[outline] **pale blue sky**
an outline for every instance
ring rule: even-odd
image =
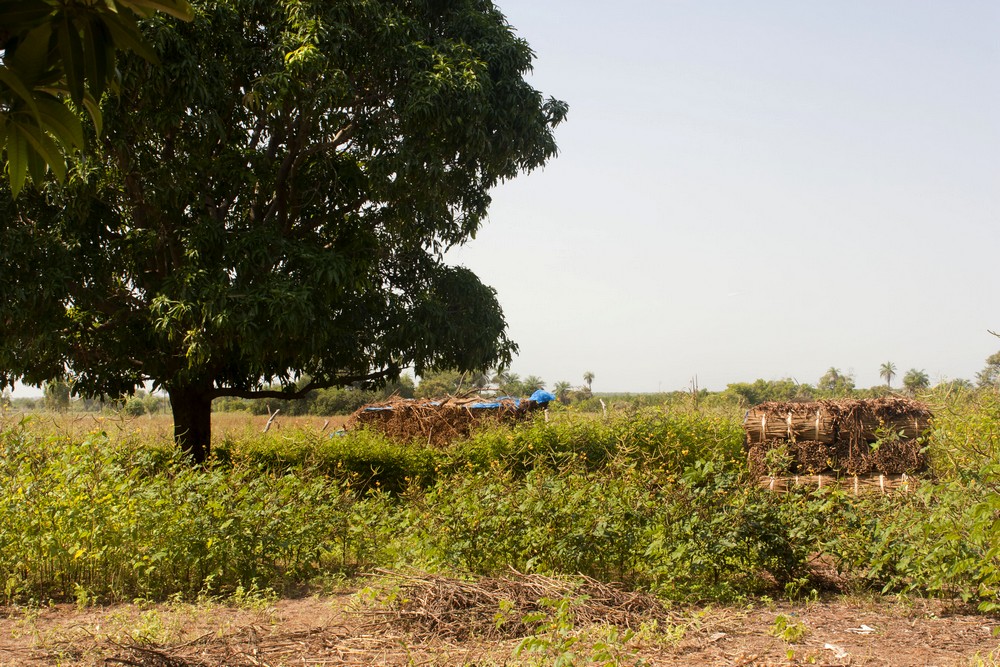
[[[971,377],[1000,345],[986,330],[1000,330],[1000,266],[1000,3],[957,0],[715,1],[625,2],[497,0],[511,23],[537,52],[534,86],[571,104],[568,122],[556,131],[561,155],[544,169],[506,184],[496,192],[490,221],[475,240],[451,255],[496,288],[521,351],[513,371],[577,383],[591,370],[598,391],[652,391],[684,388],[695,374],[704,388],[720,389],[730,382],[789,377],[813,384],[830,365],[855,374],[860,387],[877,384],[880,363],[925,370],[933,379]]]

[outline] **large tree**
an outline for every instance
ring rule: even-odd
[[[995,388],[1000,387],[1000,351],[988,356],[984,367],[976,376],[978,385],[981,387]]]
[[[524,80],[534,54],[488,0],[314,0],[202,0],[190,24],[155,17],[144,24],[144,35],[157,51],[159,67],[133,55],[120,58],[122,93],[103,102],[104,131],[93,150],[73,160],[67,184],[0,195],[0,386],[19,380],[32,384],[67,377],[80,395],[121,394],[151,380],[170,394],[177,442],[200,461],[209,454],[211,400],[221,396],[289,398],[320,387],[393,379],[404,366],[471,370],[507,365],[515,349],[494,292],[467,269],[445,265],[442,253],[474,236],[486,216],[493,185],[544,164],[557,150],[551,130],[565,117],[566,104],[544,97]]]
[[[819,380],[816,388],[822,391],[830,393],[837,396],[845,396],[850,394],[855,388],[855,382],[852,374],[845,374],[835,367],[830,367],[824,375]]]

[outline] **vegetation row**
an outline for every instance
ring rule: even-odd
[[[949,396],[925,436],[933,474],[909,494],[859,496],[829,489],[778,496],[757,487],[746,472],[740,423],[731,418],[660,408],[596,418],[576,416],[485,430],[444,450],[392,442],[368,431],[339,435],[310,431],[233,436],[217,446],[209,465],[195,469],[168,444],[95,432],[83,437],[48,434],[30,419],[8,424],[0,434],[0,579],[7,602],[56,599],[114,600],[227,594],[252,588],[288,591],[376,567],[420,567],[430,571],[493,574],[510,568],[539,573],[582,573],[677,600],[735,600],[757,595],[800,596],[822,588],[812,567],[818,559],[834,566],[850,588],[960,597],[992,610],[1000,603],[1000,550],[994,537],[1000,524],[1000,403],[993,391]]]

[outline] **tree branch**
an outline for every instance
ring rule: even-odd
[[[297,158],[295,168],[297,169],[303,158],[316,153],[336,149],[350,141],[354,134],[355,130],[355,125],[350,123],[338,131],[333,138],[327,141],[313,143],[302,150]]]
[[[303,111],[297,119],[296,126],[287,143],[287,153],[283,159],[274,183],[275,196],[267,210],[263,216],[262,221],[266,221],[277,215],[282,227],[282,233],[287,235],[287,210],[289,183],[293,167],[297,161],[306,139],[310,122],[307,114]]]
[[[265,111],[258,119],[252,132],[248,146],[248,153],[252,153],[256,151],[263,132],[267,124],[267,116]],[[253,164],[247,164],[247,168],[252,168]]]
[[[324,381],[311,381],[304,386],[294,391],[276,390],[244,390],[229,388],[217,388],[208,393],[211,398],[230,397],[249,399],[267,398],[289,400],[303,398],[311,392],[316,390],[348,385],[357,382],[375,381],[397,376],[401,370],[398,366],[393,365],[388,368],[365,375],[343,376]]]

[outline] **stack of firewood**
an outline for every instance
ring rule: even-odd
[[[805,403],[763,403],[748,411],[744,421],[747,455],[751,470],[760,475],[813,474],[825,472],[857,475],[869,473],[895,474],[916,472],[927,466],[920,436],[927,430],[931,414],[926,405],[903,397],[890,396],[876,399],[844,400],[827,400]]]
[[[396,397],[388,401],[364,406],[351,415],[346,424],[348,431],[360,427],[367,427],[381,431],[393,439],[406,442],[415,441],[439,446],[468,436],[474,428],[488,422],[500,422],[513,423],[526,418],[531,411],[539,406],[533,401],[506,397],[498,399],[486,398],[461,398],[449,396],[439,399],[405,399]]]

